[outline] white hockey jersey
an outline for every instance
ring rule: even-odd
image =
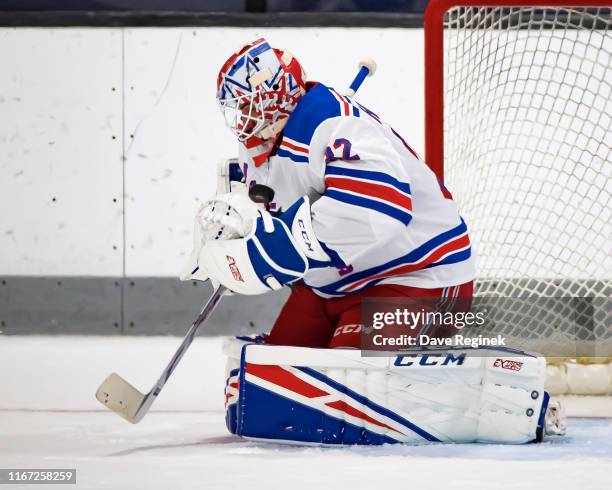
[[[358,292],[374,284],[393,284],[427,288],[439,288],[462,284],[473,279],[475,271],[467,228],[451,196],[428,167],[395,131],[375,114],[351,99],[343,96],[333,89],[318,83],[305,94],[288,120],[280,140],[268,159],[259,166],[254,165],[245,147],[240,145],[240,158],[247,185],[264,184],[274,189],[275,195],[271,210],[286,209],[304,194],[311,198],[314,231],[323,248],[332,259],[332,265],[312,262],[304,280],[305,284],[323,297],[336,297]]]

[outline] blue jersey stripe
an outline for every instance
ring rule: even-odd
[[[356,272],[328,285],[314,288],[327,294],[338,294],[339,289],[349,284],[375,275],[389,269],[406,264],[417,262],[428,253],[439,246],[467,232],[467,226],[462,219],[460,224],[454,228],[434,237],[420,246],[414,249],[405,255],[375,267]]]
[[[286,150],[282,149],[279,148],[277,152],[278,156],[290,158],[293,161],[299,163],[308,163],[309,161],[308,157],[306,156],[297,155]]]
[[[454,254],[452,254],[439,261],[429,265],[424,268],[436,267],[437,266],[451,264],[463,261],[468,259],[471,255],[471,247]]]
[[[357,169],[341,167],[330,165],[326,167],[325,175],[336,175],[359,178],[386,183],[409,195],[410,193],[410,187],[408,183],[402,182],[387,174],[381,172]]]
[[[426,269],[436,267],[442,265],[446,265],[461,262],[468,259],[471,255],[471,248],[462,251],[448,256],[442,260],[438,262],[436,262],[424,267]],[[370,287],[379,283],[388,278],[387,276],[382,278],[374,279],[349,292],[352,294],[359,292],[366,288]],[[344,291],[335,291],[334,294],[340,294],[345,295],[348,293]]]
[[[328,188],[325,192],[324,196],[352,205],[374,210],[384,214],[399,221],[404,225],[408,225],[412,217],[410,213],[402,211],[394,207],[375,200],[366,198],[362,196],[358,196],[330,188]]]

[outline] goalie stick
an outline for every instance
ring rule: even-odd
[[[200,326],[207,320],[227,289],[221,285],[214,292],[195,321],[191,326],[178,349],[152,389],[146,394],[141,393],[122,377],[115,373],[110,374],[97,390],[96,398],[108,408],[135,425],[145,416],[178,364],[193,341]]]
[[[362,84],[366,77],[374,75],[377,67],[376,63],[373,59],[369,58],[363,58],[359,63],[359,71],[351,84],[345,93],[346,96],[350,97],[354,96],[357,91]]]
[[[220,285],[213,293],[188,331],[181,344],[155,384],[148,393],[144,394],[116,373],[110,374],[99,387],[96,393],[97,400],[111,410],[133,424],[139,423],[148,412],[187,350],[192,343],[198,330],[207,320],[227,290],[224,286]],[[363,58],[359,64],[359,71],[346,93],[347,96],[353,96],[367,76],[373,75],[376,69],[376,64],[371,58]],[[252,200],[259,203],[268,204],[274,197],[274,191],[269,187],[262,185],[255,185],[249,193]]]

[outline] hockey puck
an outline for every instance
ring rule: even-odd
[[[275,193],[273,189],[265,185],[261,184],[254,184],[249,190],[249,196],[252,201],[259,204],[268,204],[272,202],[274,198]]]

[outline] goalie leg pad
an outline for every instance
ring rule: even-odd
[[[274,346],[233,339],[226,342],[225,351],[228,356],[228,382],[226,390],[228,428],[233,433],[246,438],[292,443],[328,445],[442,442],[466,443],[475,442],[520,444],[534,441],[541,430],[546,397],[544,391],[545,359],[516,351],[481,349],[449,351],[424,351],[386,358],[364,358],[359,351],[353,350]]]

